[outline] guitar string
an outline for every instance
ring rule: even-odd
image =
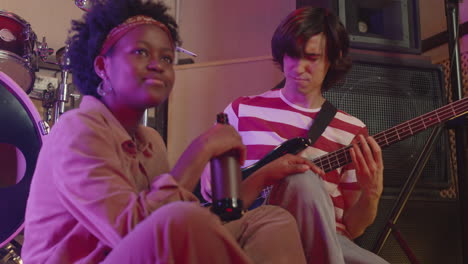
[[[350,147],[351,146],[348,147],[335,152],[336,155],[330,155],[333,156],[327,159],[327,163],[325,164],[321,160],[316,162],[322,164],[324,168],[325,167],[324,165],[329,165],[329,167],[331,167],[335,166],[335,170],[337,168],[336,163],[330,162],[330,159],[334,159],[339,162],[337,163],[349,162],[349,158],[348,151]],[[424,118],[430,115],[432,115],[436,112],[441,114],[440,115],[444,120],[447,116],[444,115],[444,111],[447,112],[444,110],[449,110],[448,108],[452,107],[455,108],[459,108],[459,103],[458,103],[445,107],[447,108],[441,108],[439,109],[422,116],[406,122],[405,123],[413,122],[417,120],[419,121],[417,122],[424,122]],[[401,139],[401,136],[399,137],[390,136],[390,133],[386,133],[382,132],[378,134],[373,137],[383,136],[381,135],[386,136],[386,141],[388,142],[390,137],[390,143],[396,142],[397,141]],[[433,125],[435,123],[429,124],[426,122],[422,127],[427,128]],[[400,129],[404,125],[400,125],[391,130],[395,130],[398,134],[398,129]],[[467,110],[464,110],[460,111],[460,109],[455,109],[455,111],[459,113],[462,113]],[[343,156],[343,154],[345,154],[344,158],[344,161],[342,157],[338,158],[336,156],[338,155]],[[328,167],[324,170],[329,171],[334,168],[329,169]],[[378,142],[380,138],[376,138],[377,143]],[[453,116],[450,113],[449,117]],[[325,157],[329,157],[328,155]],[[439,121],[435,122],[438,123]],[[421,128],[420,126],[419,129]]]
[[[407,121],[389,130],[392,132],[381,132],[373,136],[380,146],[386,146],[399,141],[405,138],[441,122],[449,119],[468,110],[468,102],[466,97],[465,99],[459,100],[451,104],[425,114],[421,116]],[[336,169],[350,162],[351,161],[349,152],[350,146],[346,147],[331,153],[324,157],[320,157],[312,160],[316,165],[320,167],[326,172]],[[414,123],[410,129],[406,129],[410,123]],[[434,114],[438,114],[437,119],[431,118]],[[388,144],[383,144],[384,142]]]
[[[383,142],[389,143],[387,145],[391,144],[400,140],[407,137],[407,135],[416,134],[411,130],[401,130],[407,127],[409,123],[414,123],[413,127],[415,131],[419,132],[422,129],[428,128],[428,127],[432,126],[437,123],[440,123],[441,117],[443,121],[445,118],[453,116],[452,114],[446,115],[448,110],[450,110],[448,106],[447,108],[441,109],[432,112],[422,116],[406,122],[390,130],[393,132],[382,132],[374,136],[379,144]],[[435,119],[432,120],[427,118],[435,113],[439,113],[440,118],[436,121]],[[456,113],[464,113],[459,109],[455,109],[458,108],[458,104],[449,106],[454,106]],[[403,132],[407,132],[406,136]],[[345,158],[349,159],[348,157]],[[385,138],[385,140],[382,139]]]

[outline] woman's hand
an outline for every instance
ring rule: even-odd
[[[230,150],[236,150],[239,155],[239,161],[242,166],[244,162],[246,157],[246,146],[242,143],[242,139],[238,132],[231,126],[222,124],[216,124],[199,137],[197,140],[201,141],[203,148],[207,153],[210,159],[214,157],[218,156]]]
[[[211,158],[218,156],[228,151],[233,150],[237,151],[240,163],[243,164],[246,156],[246,148],[242,141],[240,136],[232,126],[221,124],[216,124],[194,140],[184,152],[179,159],[171,171],[171,175],[178,181],[180,185],[192,191],[195,187],[199,179],[204,168]]]

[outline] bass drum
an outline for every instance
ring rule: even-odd
[[[30,24],[20,17],[10,12],[0,10],[0,71],[2,71],[8,75],[28,94],[33,88],[35,79],[35,70],[33,66],[36,62],[36,56],[34,52],[34,47],[37,39],[36,35],[32,30]]]
[[[0,209],[3,217],[0,218],[0,248],[4,247],[20,233],[23,229],[26,205],[32,178],[40,148],[41,148],[44,136],[48,133],[47,124],[42,122],[38,112],[24,90],[11,78],[6,74],[0,71],[0,121],[3,128],[0,132],[0,167],[2,171],[0,175]]]

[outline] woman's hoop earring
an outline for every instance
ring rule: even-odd
[[[103,82],[101,81],[97,87],[97,88],[96,92],[102,97],[106,96],[107,94],[106,92],[103,88]]]

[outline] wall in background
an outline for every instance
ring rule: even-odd
[[[295,8],[295,1],[291,0],[239,0],[235,1],[217,0],[200,0],[196,1],[184,0],[179,0],[179,17],[180,31],[183,41],[184,48],[194,51],[200,56],[195,59],[196,63],[201,63],[209,61],[219,61],[242,58],[270,55],[270,41],[274,30],[284,16]]]
[[[169,100],[168,147],[170,163],[174,164],[177,159],[194,138],[202,133],[214,124],[216,120],[216,114],[223,111],[230,102],[240,96],[257,94],[269,90],[282,80],[282,75],[278,68],[273,64],[269,56],[252,58],[222,61],[214,63],[203,63],[178,67],[176,71],[177,81]]]
[[[223,111],[229,102],[240,96],[256,94],[272,88],[281,80],[281,73],[271,60],[270,53],[270,42],[275,28],[288,13],[295,9],[295,1],[273,0],[255,0],[222,1],[216,0],[190,1],[180,0],[179,13],[180,30],[183,41],[183,47],[198,54],[194,65],[178,66],[174,90],[169,100],[168,143],[169,161],[173,164],[190,142],[194,138],[214,124],[216,113]]]

